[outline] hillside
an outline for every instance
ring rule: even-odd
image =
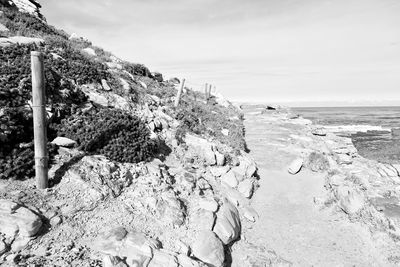
[[[213,95],[207,101],[204,94],[185,88],[179,107],[174,108],[174,100],[180,81],[176,77],[165,81],[161,73],[152,72],[144,65],[125,61],[94,45],[84,38],[68,34],[47,24],[40,12],[40,5],[33,0],[0,1],[0,264],[8,265],[71,266],[190,266],[201,266],[205,263],[218,267],[230,263],[229,248],[240,236],[240,221],[244,219],[255,221],[256,215],[249,206],[238,209],[235,199],[249,199],[257,183],[255,162],[247,156],[244,138],[243,116],[239,110],[219,95]],[[44,56],[47,104],[50,189],[42,190],[35,189],[33,142],[30,59],[30,51],[42,51]]]

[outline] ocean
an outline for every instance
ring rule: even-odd
[[[351,138],[360,155],[370,159],[374,159],[382,162],[391,163],[400,163],[400,107],[314,107],[306,108],[302,107],[300,108],[292,108],[293,111],[305,118],[312,120],[314,124],[321,125],[329,131],[342,136],[352,137]]]

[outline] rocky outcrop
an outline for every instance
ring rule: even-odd
[[[0,2],[1,5],[3,5],[16,8],[21,12],[23,12],[31,14],[41,19],[44,19],[43,15],[40,12],[41,5],[36,1],[34,0],[14,0],[4,1],[4,0]]]

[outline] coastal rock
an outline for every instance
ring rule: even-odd
[[[291,162],[291,163],[288,168],[288,172],[293,175],[298,173],[301,169],[303,165],[303,160],[302,158],[298,158]]]
[[[311,132],[313,135],[320,136],[326,136],[327,134],[326,130],[323,128],[315,128],[314,129],[313,128]]]
[[[244,197],[249,198],[250,198],[253,192],[253,181],[249,179],[247,179],[239,183],[237,190],[238,188],[238,190]]]
[[[225,155],[221,153],[220,153],[217,151],[213,152],[215,153],[216,163],[219,166],[224,166],[225,164]]]
[[[36,1],[34,0],[11,0],[7,2],[9,3],[12,7],[13,6],[17,7],[20,12],[23,12],[31,14],[41,19],[44,19],[43,15],[40,12],[41,5]]]
[[[346,176],[344,176],[346,175],[336,174],[332,176],[329,179],[329,184],[332,186],[339,186],[343,184],[346,178]]]
[[[196,240],[192,246],[192,252],[195,257],[204,262],[212,266],[218,267],[222,267],[225,259],[224,248],[222,243],[220,239],[213,232],[208,230],[205,230],[198,233]]]
[[[153,256],[153,250],[151,246],[150,247],[151,242],[149,240],[144,234],[135,232],[129,233],[122,227],[116,227],[100,235],[93,244],[92,248],[100,252],[108,255],[115,256],[121,258],[126,258],[126,263],[130,266],[148,266]]]
[[[249,178],[256,174],[257,168],[256,164],[254,160],[247,156],[243,156],[243,155],[239,157],[239,167],[243,169],[244,171],[244,175],[242,175]]]
[[[76,141],[70,139],[65,137],[57,137],[50,143],[57,145],[57,146],[66,147],[73,147],[77,144]]]
[[[217,202],[214,199],[210,198],[201,198],[198,202],[198,204],[199,208],[213,212],[215,212],[217,211],[219,206]]]
[[[130,267],[127,265],[118,257],[113,256],[109,255],[105,255],[103,258],[103,266],[106,267]]]
[[[227,173],[230,169],[231,168],[227,165],[222,167],[220,166],[211,166],[210,165],[209,170],[214,177],[219,177]]]
[[[200,156],[202,157],[206,164],[211,165],[215,165],[216,163],[215,152],[214,154],[213,148],[215,145],[207,140],[193,135],[187,134],[186,134],[185,138],[185,142],[188,146],[191,150],[192,149],[197,152],[200,152]]]
[[[347,165],[352,164],[353,161],[351,156],[350,156],[346,154],[336,154],[335,159],[336,157],[336,162],[340,165]]]
[[[82,49],[83,52],[91,56],[96,56],[96,53],[94,49],[89,47]]]
[[[238,211],[235,206],[230,203],[227,199],[223,199],[223,204],[220,210],[217,214],[217,219],[213,230],[216,234],[221,240],[225,244],[229,244],[237,239],[240,235],[241,229],[241,225]]]
[[[31,237],[37,234],[43,224],[39,216],[32,212],[31,210],[11,201],[3,199],[0,199],[0,232],[9,237],[14,238],[17,233],[21,237]]]
[[[206,210],[202,209],[197,209],[191,214],[190,219],[190,224],[192,229],[201,230],[212,230],[215,220],[215,216],[213,212],[211,211]]]
[[[235,188],[238,184],[238,179],[236,178],[237,174],[232,170],[222,176],[221,179],[222,182],[225,183],[233,188]]]
[[[245,206],[247,207],[244,207],[243,212],[243,216],[248,220],[252,222],[255,222],[259,217],[258,213],[254,210],[255,209],[249,206]]]
[[[166,266],[171,267],[177,267],[179,266],[178,261],[175,255],[171,255],[173,254],[168,251],[163,249],[159,249],[161,250],[154,250],[153,253],[153,257],[148,266],[149,267],[162,267]]]
[[[362,193],[355,189],[345,185],[341,186],[339,186],[336,190],[336,197],[338,200],[338,204],[341,209],[348,214],[353,214],[359,211],[363,208],[365,199]]]

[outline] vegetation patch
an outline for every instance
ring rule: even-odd
[[[153,156],[155,149],[155,144],[150,138],[150,132],[145,123],[140,120],[137,116],[130,115],[123,111],[114,109],[102,109],[98,111],[96,110],[84,114],[80,112],[62,121],[61,124],[55,126],[58,136],[63,136],[77,141],[81,149],[91,154],[101,154],[106,156],[110,159],[120,162],[126,162],[135,163],[148,160]]]

